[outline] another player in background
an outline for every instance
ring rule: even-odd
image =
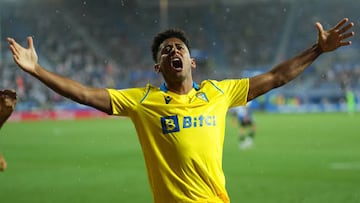
[[[240,149],[247,149],[253,146],[256,128],[255,122],[252,111],[251,106],[251,101],[244,106],[238,106],[230,109],[229,111],[232,118],[232,123],[237,129],[238,127],[239,145]]]
[[[150,185],[155,203],[189,203],[202,202],[225,203],[230,202],[225,185],[225,177],[222,167],[222,160],[226,118],[229,108],[243,105],[273,89],[284,85],[298,76],[323,53],[332,51],[342,46],[350,45],[351,41],[344,41],[353,36],[354,32],[348,31],[355,25],[344,18],[335,27],[325,31],[320,23],[315,23],[318,31],[318,39],[316,43],[298,55],[277,65],[268,72],[250,78],[230,79],[218,81],[214,80],[204,80],[198,85],[193,79],[192,71],[196,68],[196,61],[191,56],[189,41],[182,30],[174,29],[165,30],[155,36],[151,47],[155,71],[163,76],[164,82],[159,88],[149,84],[145,87],[121,89],[92,88],[47,70],[39,64],[32,37],[28,37],[28,48],[24,48],[13,39],[7,38],[15,61],[21,69],[33,76],[58,93],[76,102],[90,106],[111,115],[130,117],[136,129],[143,153]]]
[[[14,110],[16,105],[17,99],[16,92],[11,90],[1,90],[0,93],[0,129],[7,120],[10,116]],[[0,151],[0,171],[5,171],[6,167],[7,169],[7,164],[3,156]]]
[[[346,88],[345,94],[347,109],[348,114],[350,115],[354,115],[354,114],[356,110],[356,99],[354,91],[350,88]]]

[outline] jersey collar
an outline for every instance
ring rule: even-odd
[[[167,92],[168,90],[165,83],[164,83],[160,86],[160,90],[164,92]],[[193,87],[196,91],[200,90],[200,86],[196,83],[194,81],[192,85]]]

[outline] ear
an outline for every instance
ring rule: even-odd
[[[158,63],[154,65],[154,69],[156,73],[160,73],[161,72],[160,67],[160,65]]]
[[[195,58],[191,58],[191,65],[192,69],[196,69],[196,63]]]

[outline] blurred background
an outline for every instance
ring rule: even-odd
[[[169,27],[178,27],[185,30],[191,41],[192,55],[196,60],[195,80],[199,83],[204,79],[218,79],[250,77],[271,69],[274,65],[311,47],[317,40],[316,22],[320,21],[326,30],[346,16],[355,23],[354,31],[358,34],[352,38],[353,44],[322,55],[299,77],[284,87],[273,90],[252,102],[251,107],[255,109],[256,129],[255,145],[250,150],[238,150],[238,129],[227,122],[223,161],[229,194],[232,202],[265,203],[340,203],[360,203],[360,139],[359,135],[360,111],[360,0],[97,0],[0,0],[0,88],[16,89],[20,99],[10,120],[2,129],[0,135],[0,151],[9,163],[6,172],[0,174],[0,203],[62,203],[129,202],[138,203],[151,202],[150,188],[148,184],[141,149],[133,125],[129,119],[103,119],[106,115],[62,97],[19,69],[14,63],[5,37],[12,37],[26,47],[26,36],[33,36],[41,65],[52,71],[85,84],[97,87],[124,88],[142,86],[148,83],[158,85],[164,81],[154,71],[150,48],[153,35]]]
[[[197,69],[195,73],[196,82],[200,83],[202,79],[217,79],[247,77],[269,70],[274,65],[297,54],[316,43],[317,31],[314,25],[319,20],[327,30],[345,16],[358,25],[353,29],[359,34],[352,38],[352,46],[341,48],[335,52],[322,55],[303,75],[285,87],[278,88],[253,102],[253,108],[269,112],[307,112],[360,111],[360,44],[359,35],[360,13],[359,15],[360,2],[356,0],[222,0],[101,0],[0,0],[0,6],[0,55],[1,59],[0,80],[0,87],[16,89],[20,99],[16,111],[25,113],[42,110],[74,110],[86,108],[58,95],[16,67],[11,57],[6,39],[9,35],[26,46],[26,36],[33,36],[39,57],[40,64],[50,70],[88,85],[100,87],[125,88],[144,85],[148,83],[161,84],[163,80],[154,72],[150,49],[152,37],[157,33],[168,27],[176,27],[184,29],[191,40],[192,54],[197,60]]]

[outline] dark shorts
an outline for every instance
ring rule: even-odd
[[[251,119],[240,119],[239,122],[241,126],[249,126],[253,124],[253,120]]]

